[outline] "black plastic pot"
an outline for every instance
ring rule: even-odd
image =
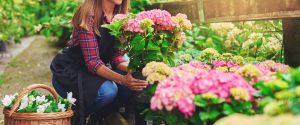
[[[144,90],[139,92],[135,92],[133,96],[134,96],[134,102],[133,106],[136,108],[134,108],[135,112],[135,124],[137,125],[151,125],[151,123],[149,124],[149,122],[145,121],[145,117],[139,113],[143,112],[144,109],[149,108],[150,108],[150,102],[151,96],[149,96],[148,92],[148,88],[147,88],[145,89]],[[136,72],[132,74],[134,78],[142,80],[146,80],[146,77],[143,76],[141,72]]]
[[[0,52],[6,52],[7,50],[7,43],[2,41],[0,41]]]

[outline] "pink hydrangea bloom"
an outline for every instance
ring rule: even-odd
[[[192,83],[191,87],[195,95],[196,94],[200,94],[207,93],[209,92],[214,94],[221,98],[228,99],[229,99],[230,95],[230,89],[233,88],[243,88],[249,92],[249,94],[253,96],[254,93],[256,93],[256,90],[246,81],[245,81],[243,77],[234,73],[228,73],[220,72],[213,70],[206,72],[202,72],[198,74],[197,74]]]
[[[211,70],[210,66],[204,63],[197,61],[192,61],[191,63],[182,65],[175,68],[173,68],[173,73],[166,79],[162,81],[158,85],[155,93],[151,100],[151,110],[160,110],[165,109],[168,111],[172,111],[175,107],[184,114],[185,118],[191,117],[195,111],[194,97],[197,95],[207,93],[212,93],[216,95],[221,98],[228,100],[230,99],[230,90],[233,88],[240,88],[245,89],[249,94],[252,101],[253,99],[253,95],[256,91],[248,82],[244,80],[241,76],[234,73],[228,73],[220,72],[213,70]]]
[[[198,61],[191,61],[189,64],[197,69],[203,69],[209,71],[207,70],[211,70],[211,66],[205,63]]]
[[[164,80],[158,84],[156,91],[154,95],[151,100],[151,109],[154,110],[161,110],[164,108],[168,111],[172,111],[174,108],[179,106],[180,108],[179,110],[187,117],[191,116],[195,110],[195,104],[189,100],[194,100],[194,95],[192,91],[189,87],[190,81],[191,81],[193,77],[192,76],[187,74],[186,77],[182,77],[181,74],[176,73],[172,74],[167,80]],[[184,106],[185,108],[182,107]]]
[[[265,73],[276,72],[288,72],[290,68],[288,68],[290,67],[284,64],[278,63],[277,63],[272,60],[269,60],[262,62],[256,65],[261,71]]]
[[[122,19],[127,18],[127,15],[125,14],[116,14],[113,19],[113,21],[120,21]]]
[[[170,13],[167,11],[166,10],[154,9],[155,10],[144,11],[138,14],[137,15],[136,19],[138,20],[142,20],[147,18],[152,20],[156,25],[160,25],[157,28],[160,30],[171,30],[175,28],[175,25],[173,21],[172,22],[172,17]]]
[[[132,32],[143,33],[144,32],[140,26],[140,21],[136,19],[129,19],[128,21],[127,19],[125,26],[124,27],[124,31],[128,31]]]
[[[214,64],[214,68],[222,67],[237,68],[239,67],[238,64],[236,64],[231,61],[225,62],[227,61],[221,60],[215,60],[213,61],[212,62],[213,66]]]

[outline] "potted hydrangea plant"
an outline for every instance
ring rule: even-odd
[[[191,29],[193,24],[188,20],[186,15],[180,13],[175,16],[171,16],[169,12],[164,10],[154,9],[156,10],[144,11],[137,14],[132,14],[126,15],[120,14],[115,16],[112,23],[101,26],[111,30],[111,34],[121,41],[120,47],[124,49],[128,55],[130,60],[129,67],[130,70],[141,73],[142,70],[147,63],[154,61],[158,61],[163,62],[169,65],[174,66],[175,53],[182,45],[185,40],[185,31]]]

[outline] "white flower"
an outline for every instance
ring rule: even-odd
[[[9,107],[7,106],[11,105],[12,101],[13,101],[14,97],[13,95],[5,95],[4,100],[3,98],[2,103],[5,107]]]
[[[59,101],[58,106],[58,108],[63,112],[65,112],[66,111],[65,104],[61,104]]]
[[[72,94],[74,93],[71,92],[67,93],[67,99],[69,102],[70,103],[74,105],[75,105],[76,99],[72,97],[74,95]]]
[[[37,24],[39,25],[34,26],[35,31],[38,32],[42,29],[43,26],[41,24]]]
[[[210,28],[214,31],[218,33],[218,35],[224,36],[228,34],[227,33],[231,31],[231,30],[235,28],[235,25],[234,24],[230,22],[225,22],[227,23],[212,23],[210,24]]]
[[[42,105],[38,105],[37,109],[37,113],[44,113],[46,109],[50,104],[48,103]]]
[[[37,100],[36,99],[34,96],[31,95],[27,98],[29,99],[29,103],[31,103]]]
[[[18,111],[19,111],[26,108],[28,106],[29,100],[28,95],[25,95],[22,99],[22,101],[19,107]]]
[[[37,96],[36,99],[37,103],[41,103],[46,102],[48,101],[45,96],[45,95],[41,96]]]

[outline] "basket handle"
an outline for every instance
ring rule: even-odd
[[[25,88],[23,88],[21,92],[16,100],[16,101],[11,110],[9,111],[8,116],[10,117],[17,109],[21,102],[23,97],[29,92],[35,89],[39,88],[44,89],[48,91],[53,95],[56,100],[60,97],[59,96],[56,91],[52,88],[46,85],[42,84],[34,84],[32,85],[31,85]]]

